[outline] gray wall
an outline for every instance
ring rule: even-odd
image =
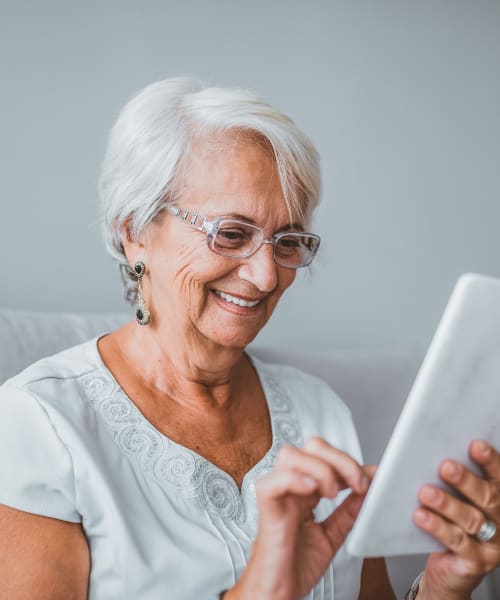
[[[218,0],[41,2],[0,1],[0,66],[1,183],[0,246],[2,265],[0,306],[58,311],[112,311],[125,309],[115,267],[102,249],[96,215],[96,181],[108,131],[118,111],[130,95],[145,84],[172,75],[193,74],[210,83],[252,87],[291,115],[310,134],[322,154],[325,197],[316,217],[316,229],[324,238],[319,262],[287,294],[260,341],[322,349],[427,344],[457,275],[472,270],[500,276],[500,3],[486,0],[361,1],[301,0]]]

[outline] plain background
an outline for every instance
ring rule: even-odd
[[[500,2],[491,0],[338,1],[326,0],[223,0],[141,1],[119,0],[53,1],[0,1],[0,65],[1,186],[0,247],[2,262],[0,306],[11,308],[93,312],[130,310],[124,303],[116,267],[103,250],[97,218],[96,184],[108,133],[121,107],[134,92],[152,81],[175,75],[195,75],[210,84],[251,87],[288,114],[310,135],[321,153],[324,179],[323,202],[315,218],[315,229],[324,238],[319,258],[310,273],[301,274],[258,341],[319,350],[427,345],[457,277],[468,270],[500,276]]]

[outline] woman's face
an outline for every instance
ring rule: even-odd
[[[242,260],[220,256],[207,247],[205,235],[174,216],[165,213],[160,219],[149,227],[139,253],[132,260],[142,260],[146,265],[146,274],[143,281],[143,293],[155,325],[170,339],[175,335],[188,337],[187,342],[202,343],[210,342],[218,345],[241,348],[251,342],[270,317],[280,297],[295,279],[295,270],[279,266],[274,262],[272,245],[266,243],[253,255]],[[200,142],[194,145],[183,172],[178,206],[211,218],[222,216],[234,216],[263,226],[266,237],[291,224],[273,159],[270,153],[256,143],[225,139],[214,142]],[[235,299],[257,304],[253,306],[241,306],[229,300],[228,295]]]

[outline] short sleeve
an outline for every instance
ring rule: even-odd
[[[56,432],[48,414],[38,399],[29,392],[6,384],[0,387],[0,503],[19,510],[72,522],[81,522],[81,517],[76,508],[74,475],[71,456]]]

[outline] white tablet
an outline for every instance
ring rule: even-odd
[[[359,557],[384,556],[425,553],[443,549],[441,545],[412,522],[412,514],[419,505],[417,497],[419,488],[427,482],[448,489],[437,474],[439,464],[446,458],[452,458],[478,471],[468,456],[468,446],[471,439],[482,438],[500,448],[500,280],[476,274],[468,274],[459,278],[383,456],[360,513],[346,542],[348,552]]]

